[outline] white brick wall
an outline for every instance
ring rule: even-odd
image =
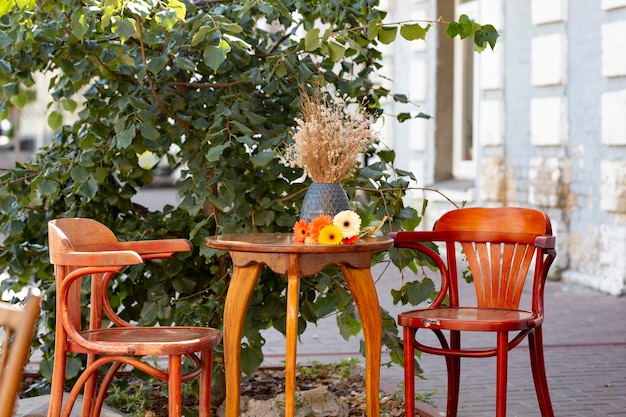
[[[564,21],[567,15],[566,8],[567,3],[566,0],[531,0],[531,18],[532,24],[536,25],[548,23]]]
[[[496,90],[502,88],[503,82],[503,73],[502,69],[503,63],[503,53],[504,45],[497,44],[496,48],[492,50],[489,48],[485,50],[479,55],[476,56],[479,62],[480,80],[480,88],[483,90]]]
[[[531,143],[536,146],[556,146],[566,143],[567,134],[565,98],[561,97],[548,97],[544,98],[533,98],[531,101]]]
[[[531,75],[532,85],[539,86],[558,85],[565,84],[566,80],[566,53],[565,40],[562,34],[558,33],[544,36],[537,36],[532,39],[531,68]]]
[[[601,125],[601,138],[603,144],[611,146],[622,145],[626,145],[626,89],[612,92],[606,92],[602,94]]]
[[[427,89],[428,85],[427,78],[427,63],[423,60],[413,60],[410,64],[410,72],[411,82],[410,86],[409,99],[414,102],[421,102],[426,100],[427,96]]]
[[[626,0],[602,0],[601,5],[602,9],[604,10],[608,10],[626,6]]]
[[[530,180],[528,200],[530,204],[538,207],[551,208],[563,207],[564,203],[563,199],[564,181],[564,169],[562,165],[565,161],[561,158],[532,158],[530,162],[529,178]]]
[[[600,176],[601,174],[601,209],[611,212],[626,213],[626,161],[622,160],[603,160],[601,163]],[[625,250],[622,254],[626,254]]]
[[[607,23],[602,25],[602,76],[609,77],[626,76],[626,59],[624,59],[624,54],[626,50],[626,36],[623,35],[626,33],[626,21],[623,20],[612,23]]]
[[[503,144],[503,117],[502,104],[501,100],[481,100],[480,105],[479,135],[480,145],[485,146],[499,146]]]
[[[411,150],[420,151],[425,151],[426,149],[428,128],[429,121],[427,119],[419,118],[414,118],[409,121],[404,123],[409,123],[409,146]]]
[[[503,27],[503,0],[481,0],[479,5],[480,9],[479,13],[480,17],[480,24],[492,24],[499,32]]]

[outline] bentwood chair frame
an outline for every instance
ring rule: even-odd
[[[30,353],[35,328],[39,315],[42,295],[39,289],[33,287],[29,292],[24,307],[5,302],[0,302],[0,326],[4,331],[3,340],[0,350],[0,417],[12,417],[16,400],[21,386],[23,372]]]
[[[398,232],[392,235],[396,247],[417,250],[433,260],[441,277],[441,287],[437,298],[426,308],[400,313],[398,323],[403,326],[406,406],[406,417],[414,417],[414,350],[445,356],[448,382],[447,417],[457,416],[460,382],[460,357],[480,358],[496,356],[497,369],[496,384],[496,417],[506,416],[507,372],[508,352],[528,336],[532,374],[542,417],[553,417],[544,363],[542,325],[544,318],[544,287],[549,268],[556,256],[555,244],[550,221],[547,215],[538,210],[506,207],[502,208],[463,208],[446,213],[437,222],[432,231]],[[459,298],[459,277],[462,272],[458,267],[464,256],[467,260],[475,288],[476,302],[464,304]],[[461,348],[461,332],[493,332],[496,336],[495,347],[483,349]],[[417,329],[431,329],[435,334],[441,347],[417,341]],[[520,302],[527,277],[532,276],[532,292],[529,309],[520,309]],[[431,247],[433,242],[443,243],[445,255],[440,255]],[[513,338],[509,338],[509,332],[516,332]],[[445,337],[444,330],[449,331],[449,338]]]
[[[111,280],[127,266],[140,264],[147,260],[171,258],[175,253],[192,250],[192,246],[187,239],[168,239],[131,242],[119,242],[111,230],[95,220],[80,218],[50,220],[48,229],[50,260],[54,265],[57,291],[56,306],[56,331],[54,365],[48,417],[69,416],[80,391],[84,388],[82,416],[99,416],[110,384],[121,365],[126,364],[168,383],[169,417],[181,416],[181,382],[200,376],[200,392],[199,417],[210,416],[212,360],[213,348],[220,342],[219,330],[206,327],[165,326],[139,327],[126,321],[116,314],[107,297]],[[72,388],[64,407],[62,403],[66,373],[66,356],[71,352],[87,355],[87,366]],[[89,327],[83,326],[81,316],[81,279],[91,275],[91,289],[89,303]],[[168,355],[168,365],[166,371],[141,358]],[[193,370],[182,374],[182,356],[190,358],[195,365]],[[109,369],[98,387],[98,369],[108,365]],[[105,316],[115,327],[101,328]]]

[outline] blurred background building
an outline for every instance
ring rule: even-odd
[[[417,177],[416,186],[440,190],[458,204],[465,202],[470,206],[528,206],[543,210],[551,217],[558,244],[557,271],[561,278],[613,294],[626,294],[626,36],[626,0],[387,0],[388,21],[455,19],[464,13],[482,24],[492,23],[500,34],[495,50],[474,55],[471,43],[447,39],[444,29],[429,33],[426,42],[409,42],[399,39],[386,50],[386,70],[394,91],[407,92],[414,105],[389,104],[388,112],[418,111],[431,115],[431,119],[416,118],[404,123],[389,123],[385,128],[389,143],[397,152],[397,166],[412,171]],[[454,207],[434,192],[414,191],[410,203],[419,208],[424,198],[430,200],[424,227],[429,227],[441,213]]]
[[[387,103],[386,112],[391,115],[406,112],[428,114],[431,118],[414,118],[402,124],[387,116],[382,128],[387,144],[397,151],[396,167],[412,171],[417,179],[406,203],[420,208],[425,198],[429,203],[423,227],[428,229],[443,212],[455,208],[451,202],[429,189],[438,190],[458,205],[479,206],[517,206],[534,207],[544,211],[551,217],[558,244],[557,267],[552,268],[560,278],[616,295],[626,294],[626,36],[626,0],[381,0],[381,8],[389,11],[387,22],[455,20],[464,13],[482,24],[492,23],[501,35],[495,48],[476,55],[470,42],[448,39],[443,25],[434,24],[425,41],[406,42],[398,36],[396,42],[383,47],[386,63],[381,78],[393,92],[408,95],[411,104]],[[0,125],[0,168],[26,160],[33,151],[49,141],[52,136],[46,125],[47,81],[41,80],[36,85],[37,102]]]

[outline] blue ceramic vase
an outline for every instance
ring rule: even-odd
[[[300,212],[300,218],[309,222],[317,216],[325,214],[333,217],[339,212],[350,209],[350,203],[347,195],[341,184],[335,183],[312,183],[306,193],[304,199]]]

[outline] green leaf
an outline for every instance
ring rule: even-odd
[[[72,34],[79,39],[83,39],[88,30],[88,26],[85,19],[85,15],[82,13],[73,13],[71,19],[71,26]]]
[[[117,141],[116,146],[119,149],[124,149],[128,148],[131,144],[136,135],[136,130],[134,125],[127,128],[120,131],[116,136]]]
[[[216,162],[220,159],[220,157],[224,151],[226,149],[230,147],[230,143],[223,143],[225,144],[220,144],[212,147],[206,155],[206,160],[211,163]]]
[[[167,6],[168,8],[173,9],[176,13],[177,18],[182,21],[184,21],[186,16],[186,7],[184,3],[178,0],[170,0]]]
[[[264,151],[252,156],[251,161],[254,168],[260,168],[266,166],[275,159],[276,155],[276,151]]]
[[[209,46],[204,52],[204,60],[205,64],[209,66],[213,71],[217,71],[221,64],[226,60],[227,56],[230,51],[230,46],[225,40],[221,40],[217,46]]]
[[[340,332],[340,333],[345,340],[348,340],[350,336],[354,336],[361,330],[361,326],[359,321],[351,314],[344,313],[337,316],[337,322]]]
[[[488,43],[492,50],[495,48],[496,42],[499,35],[496,30],[492,25],[485,25],[481,27],[481,29],[476,31],[474,35],[474,41],[475,45],[484,50],[485,43]]]
[[[48,115],[48,123],[49,127],[53,130],[59,129],[61,127],[63,123],[63,118],[62,116],[59,112],[53,111]]]
[[[169,61],[168,57],[166,56],[156,56],[148,62],[147,67],[148,70],[155,74],[159,73],[159,72],[165,68]]]
[[[88,180],[90,175],[88,171],[80,166],[75,166],[71,171],[71,177],[74,181],[78,183],[82,183]]]
[[[394,162],[396,155],[395,151],[393,150],[381,150],[376,153],[376,154],[379,158],[385,162],[390,164]]]
[[[211,26],[201,26],[193,36],[191,42],[191,46],[194,47],[196,46],[206,39],[208,35],[216,31],[215,27]]]
[[[313,28],[306,33],[304,40],[305,47],[305,51],[310,52],[314,51],[320,47],[320,28]]]
[[[417,281],[410,282],[406,284],[407,288],[407,293],[408,301],[411,305],[415,306],[430,299],[431,296],[435,290],[433,281],[425,277],[421,282]]]
[[[47,196],[51,196],[57,193],[58,191],[58,186],[57,182],[51,180],[45,179],[40,182],[38,186],[38,190],[42,195]]]
[[[377,38],[379,29],[379,24],[382,22],[379,20],[371,20],[368,22],[367,33],[367,38],[370,42],[371,41]]]
[[[194,290],[196,284],[196,280],[189,277],[177,277],[171,281],[171,283],[174,289],[182,294],[187,294]]]
[[[263,358],[262,350],[259,348],[251,348],[248,344],[243,344],[241,351],[241,371],[248,375],[252,375],[262,362]]]
[[[157,318],[157,305],[155,301],[151,302],[145,301],[142,306],[140,315],[143,323],[148,324],[152,324],[156,322]]]
[[[160,133],[159,131],[153,124],[145,122],[142,122],[139,126],[139,130],[141,135],[146,139],[147,139],[155,141],[160,138]]]
[[[90,178],[89,180],[81,184],[78,189],[79,193],[84,196],[88,198],[94,198],[96,195],[98,191],[98,184],[95,178]]]
[[[104,181],[109,175],[109,170],[103,167],[98,167],[95,172],[94,176],[99,185],[100,184],[104,183]]]
[[[397,119],[399,122],[403,122],[412,118],[410,113],[406,112],[404,113],[400,113],[397,115]]]
[[[458,35],[459,31],[459,24],[455,21],[451,21],[448,25],[446,32],[447,36],[451,39]]]
[[[422,29],[422,26],[418,24],[405,24],[400,26],[400,33],[403,38],[410,41],[417,40],[425,40],[426,35],[431,26],[429,23],[426,27]]]
[[[333,62],[338,62],[342,60],[345,56],[345,48],[341,45],[335,42],[329,41],[331,42],[328,42],[329,53],[330,57]]]
[[[118,22],[113,28],[113,32],[120,38],[120,41],[124,42],[135,35],[136,31],[136,23],[134,19],[128,18],[124,18]]]
[[[380,29],[377,36],[381,43],[385,44],[389,44],[393,42],[395,40],[397,33],[397,27],[395,26],[384,26],[380,28]]]

